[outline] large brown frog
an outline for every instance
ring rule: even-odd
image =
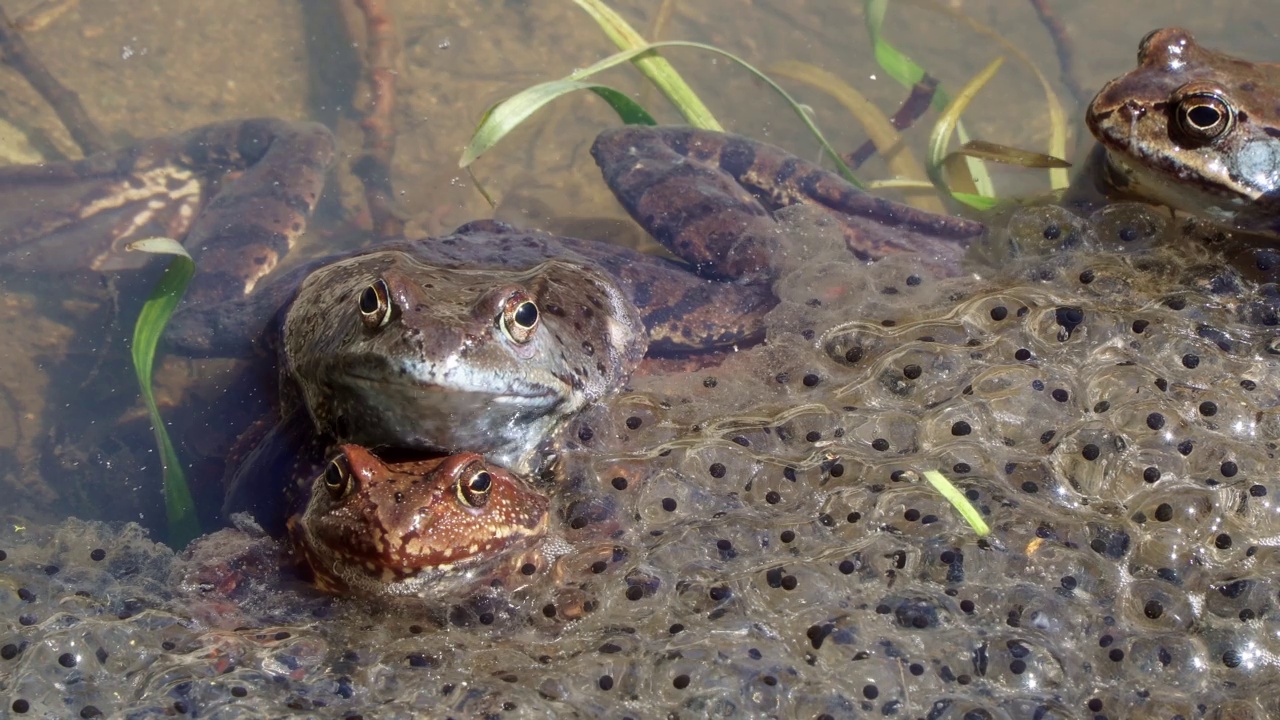
[[[1256,233],[1280,236],[1280,65],[1245,61],[1198,45],[1187,31],[1169,27],[1151,32],[1140,42],[1137,68],[1106,84],[1088,107],[1087,124],[1106,152],[1109,181],[1124,192]]]
[[[627,128],[602,132],[592,150],[608,183],[631,213],[687,265],[600,243],[519,230],[489,220],[467,225],[449,237],[385,244],[305,271],[305,279],[286,278],[274,287],[297,288],[291,301],[271,298],[271,290],[249,301],[287,307],[278,317],[282,372],[319,429],[346,440],[450,451],[470,448],[521,472],[529,470],[534,449],[560,422],[619,387],[644,355],[697,351],[753,342],[761,336],[761,318],[775,303],[768,281],[776,239],[771,210],[798,201],[816,202],[830,209],[846,230],[849,247],[860,259],[909,250],[954,263],[962,247],[960,240],[981,233],[981,226],[963,219],[930,215],[863,194],[836,176],[779,150],[743,138],[683,128]],[[195,313],[179,331],[189,337]]]
[[[302,439],[317,431],[338,441],[449,452],[469,449],[522,473],[532,468],[536,447],[566,418],[620,386],[644,354],[693,352],[753,342],[761,336],[761,318],[775,303],[769,283],[777,240],[772,211],[795,202],[817,203],[841,223],[852,255],[865,261],[893,252],[920,252],[935,264],[954,264],[966,240],[984,231],[979,223],[921,212],[862,193],[832,173],[773,147],[735,136],[677,127],[626,127],[602,132],[591,149],[608,183],[628,211],[684,263],[595,242],[518,230],[490,220],[469,224],[448,237],[396,241],[328,258],[260,283],[247,297],[217,302],[227,283],[202,292],[176,316],[169,340],[192,353],[243,354],[264,346],[277,353],[282,377],[282,422],[243,466],[237,486],[253,486]],[[249,268],[269,267],[304,227],[331,151],[313,126],[271,125],[270,142],[248,143],[249,152],[213,152],[202,129],[179,138],[176,167],[189,176],[204,176],[200,150],[224,171],[227,157],[259,158],[238,181],[230,202],[216,199],[200,213],[187,244],[203,249],[227,227],[246,228],[247,238],[271,237],[271,253],[251,257]],[[126,190],[141,169],[136,151],[92,164],[118,170],[108,177]],[[55,239],[81,226],[87,212],[78,206]],[[54,177],[82,175],[80,164],[40,171]],[[276,150],[300,144],[307,150],[300,161]],[[266,218],[270,233],[247,231],[257,217]],[[255,189],[267,200],[257,208]],[[226,274],[219,263],[211,278]]]
[[[498,572],[503,559],[523,564],[522,551],[529,550],[548,529],[548,501],[524,481],[471,452],[438,458],[387,463],[359,445],[341,445],[323,470],[304,488],[308,500],[287,524],[296,550],[309,568],[317,585],[328,592],[376,595],[444,595],[488,572]]]

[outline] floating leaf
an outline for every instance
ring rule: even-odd
[[[948,157],[960,155],[1005,164],[1029,168],[1069,168],[1072,164],[1058,157],[991,142],[972,139],[957,150],[950,153]]]

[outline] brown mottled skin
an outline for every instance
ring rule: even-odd
[[[548,526],[548,500],[515,476],[472,453],[405,462],[385,463],[363,446],[341,445],[327,466],[311,482],[308,501],[287,523],[295,548],[312,573],[317,586],[329,592],[374,595],[443,595],[491,570],[504,558],[516,558],[544,535]]]
[[[1124,194],[1154,201],[1249,231],[1274,236],[1280,235],[1280,65],[1242,60],[1198,45],[1188,31],[1168,27],[1148,34],[1140,43],[1137,67],[1105,85],[1089,106],[1086,122],[1106,153],[1107,181]]]

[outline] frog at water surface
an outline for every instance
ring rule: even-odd
[[[1137,68],[1106,84],[1088,107],[1087,124],[1106,152],[1108,180],[1122,192],[1157,202],[1251,232],[1280,236],[1280,65],[1246,61],[1202,47],[1184,29],[1168,28],[1150,32],[1140,43]]]
[[[386,462],[361,446],[343,445],[303,491],[309,496],[287,524],[296,550],[309,568],[317,585],[330,592],[375,595],[445,595],[454,587],[474,582],[481,573],[501,570],[495,567],[502,559],[521,560],[521,554],[543,537],[548,527],[548,500],[519,478],[469,452],[432,459]]]

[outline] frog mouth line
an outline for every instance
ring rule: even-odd
[[[396,379],[381,377],[375,377],[349,372],[345,375],[350,384],[385,386],[395,386],[404,390],[411,390],[421,392],[463,395],[461,394],[485,395],[491,403],[516,402],[551,406],[559,402],[562,394],[549,387],[524,383],[515,388],[505,388],[497,391],[490,387],[477,386],[473,387],[447,386],[439,383],[427,382],[406,383]]]

